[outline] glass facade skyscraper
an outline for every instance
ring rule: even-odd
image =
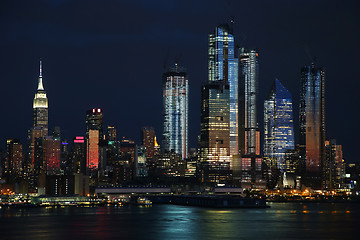
[[[164,74],[163,79],[163,140],[162,145],[164,153],[173,151],[176,153],[181,155],[183,159],[187,158],[188,152],[188,80],[187,75],[183,68],[179,67],[177,62],[174,67]]]
[[[240,105],[239,108],[241,118],[239,124],[239,135],[240,145],[239,149],[242,155],[247,154],[253,154],[260,155],[260,138],[258,125],[257,120],[256,98],[257,94],[258,80],[258,54],[256,50],[247,50],[241,47],[239,50],[239,102]]]
[[[231,163],[230,150],[233,154],[237,154],[237,126],[236,121],[238,120],[237,107],[237,80],[237,62],[234,56],[234,39],[232,32],[227,24],[217,26],[214,33],[209,34],[208,44],[208,83],[202,87],[202,102],[201,125],[200,148],[200,161],[206,161],[212,166],[220,165],[229,168]]]
[[[263,168],[262,166],[263,160],[260,154],[260,133],[257,120],[257,114],[256,101],[259,75],[258,60],[258,54],[256,50],[248,50],[244,48],[240,48],[239,51],[239,99],[239,150],[241,157],[241,161],[240,166],[241,170],[240,179],[242,188],[265,188],[265,182],[263,178]]]
[[[201,132],[199,142],[199,159],[204,166],[204,176],[203,180],[218,183],[225,183],[231,179],[232,155],[238,155],[238,93],[237,60],[234,53],[234,38],[231,30],[226,23],[217,27],[213,33],[209,35],[208,50],[208,82],[202,86],[201,119]]]
[[[218,26],[215,30],[215,33],[209,35],[208,64],[208,77],[209,83],[220,81],[229,85],[229,99],[230,114],[229,118],[230,124],[230,155],[235,155],[239,154],[238,147],[238,123],[239,119],[238,110],[238,61],[235,57],[234,44],[234,38],[231,28],[226,24]]]
[[[314,64],[310,66],[306,66],[302,68],[301,73],[300,107],[299,118],[300,116],[300,156],[305,166],[305,185],[318,189],[321,188],[322,165],[325,160],[325,112],[325,71],[321,68],[316,68]]]
[[[229,105],[229,95],[230,93],[228,84],[221,82],[214,82],[204,85],[202,88],[202,101],[201,122],[200,149],[200,161],[208,163],[210,167],[230,169],[230,165],[231,161],[230,152],[229,117],[230,116]]]
[[[286,150],[291,149],[293,150],[295,146],[294,143],[293,115],[292,102],[292,97],[290,93],[281,83],[278,79],[275,79],[274,83],[269,95],[268,99],[264,101],[264,149],[263,156],[268,166],[276,165],[282,174],[285,170],[284,169],[283,162]]]

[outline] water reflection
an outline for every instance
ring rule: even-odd
[[[27,209],[5,208],[0,209],[0,229],[2,233],[1,239],[129,239],[237,239],[241,238],[250,239],[301,239],[305,238],[340,239],[348,237],[357,232],[357,223],[360,218],[360,206],[356,204],[320,204],[272,203],[270,209],[234,209],[224,210],[168,205],[155,205],[150,208],[128,207],[113,207],[79,208],[74,207],[58,208],[31,208]]]

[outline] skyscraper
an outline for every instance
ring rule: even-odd
[[[70,163],[72,166],[72,172],[77,174],[82,173],[86,173],[86,158],[87,156],[86,151],[85,138],[82,136],[76,136],[73,140],[73,142],[70,155]]]
[[[143,127],[141,132],[142,138],[142,144],[145,148],[146,157],[147,159],[151,159],[154,157],[155,153],[155,131],[153,127]]]
[[[178,154],[181,154],[183,159],[187,158],[188,150],[188,82],[187,75],[183,68],[179,67],[177,62],[174,67],[164,74],[163,79],[163,142],[162,146],[164,151],[167,152],[173,151]]]
[[[4,167],[4,174],[6,179],[8,183],[13,181],[20,177],[23,173],[23,159],[22,144],[21,144],[19,139],[8,139],[6,142],[6,147],[7,149]]]
[[[229,95],[230,93],[228,84],[221,82],[206,83],[202,88],[202,98],[201,121],[200,150],[200,161],[209,163],[211,167],[223,167],[230,169],[231,158],[230,155],[230,129],[229,125],[230,111]]]
[[[92,109],[87,111],[86,114],[86,133],[87,137],[89,134],[89,130],[98,130],[99,132],[99,140],[103,140],[104,139],[103,128],[103,113],[102,109],[98,108],[94,108]]]
[[[46,93],[44,89],[42,78],[42,62],[40,59],[40,70],[38,82],[38,86],[33,102],[33,127],[40,127],[43,131],[43,135],[46,136],[48,135],[48,101]]]
[[[295,146],[294,143],[293,117],[292,102],[292,97],[290,93],[281,83],[278,79],[275,79],[274,83],[267,100],[264,101],[264,151],[263,156],[268,167],[272,170],[279,170],[280,174],[286,172],[286,168],[284,168],[284,158],[286,150],[293,150]]]
[[[260,155],[260,138],[257,117],[256,98],[257,94],[258,80],[258,53],[254,50],[247,50],[243,48],[239,48],[239,103],[240,119],[239,127],[240,151],[242,155],[247,154],[253,154]]]
[[[219,183],[223,183],[230,180],[231,156],[238,154],[238,111],[237,66],[237,61],[234,57],[234,38],[231,30],[227,24],[217,26],[213,34],[209,34],[208,45],[208,82],[202,86],[201,113],[201,130],[199,142],[199,160],[202,162],[204,175],[203,181],[207,181]]]
[[[283,170],[283,160],[285,153],[286,149],[294,149],[295,145],[294,146],[293,118],[292,101],[292,97],[290,93],[281,83],[278,79],[275,79],[274,84],[270,92],[268,99],[264,103],[264,157],[271,159],[275,159],[278,169]]]
[[[43,140],[43,151],[45,168],[46,175],[55,175],[60,174],[60,146],[61,142],[60,139],[50,136],[46,136]]]
[[[345,175],[345,164],[343,159],[342,146],[337,144],[335,139],[325,140],[326,155],[326,159],[324,164],[323,162],[324,175],[323,173],[322,186],[323,188],[328,190],[339,189],[343,186],[343,182]]]
[[[208,77],[209,83],[220,81],[229,85],[230,111],[229,122],[230,120],[230,155],[235,155],[239,154],[238,144],[239,146],[238,131],[239,122],[238,107],[238,60],[235,56],[234,45],[234,37],[231,28],[226,24],[222,24],[216,28],[214,33],[209,35],[208,64]]]
[[[299,118],[300,116],[300,156],[305,165],[305,177],[304,181],[305,185],[317,189],[321,189],[321,179],[322,165],[325,160],[325,83],[325,71],[321,68],[316,68],[314,64],[310,66],[306,66],[302,68],[301,73],[300,109]]]
[[[87,149],[86,147],[87,152],[86,159],[87,159],[86,164],[87,170],[93,171],[94,170],[98,170],[99,164],[99,130],[96,130],[90,129],[88,134],[87,143]]]
[[[241,155],[241,177],[240,175],[241,182],[241,186],[245,188],[265,188],[265,182],[263,178],[262,157],[260,154],[260,132],[258,127],[256,101],[258,82],[259,75],[258,72],[258,54],[256,50],[248,50],[244,48],[240,48],[239,51],[239,127],[239,151]]]

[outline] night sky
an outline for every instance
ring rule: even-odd
[[[268,93],[275,78],[279,78],[293,95],[295,132],[298,132],[298,104],[301,66],[310,64],[312,58],[316,57],[316,64],[326,69],[326,104],[327,136],[336,139],[338,144],[343,144],[344,158],[347,162],[358,161],[357,152],[360,133],[359,122],[360,85],[359,81],[360,51],[360,7],[358,1],[310,0],[247,1],[203,0],[131,0],[127,1],[105,0],[40,0],[34,1],[2,0],[0,4],[0,90],[1,108],[0,148],[5,149],[5,138],[19,138],[25,143],[27,131],[32,125],[32,103],[37,86],[39,67],[39,58],[43,58],[43,73],[44,85],[49,101],[49,127],[60,126],[64,137],[70,140],[77,135],[85,135],[85,111],[94,107],[102,107],[104,114],[104,127],[112,123],[118,130],[118,135],[130,137],[140,144],[140,127],[154,125],[158,138],[161,138],[162,106],[162,76],[165,64],[170,67],[176,60],[187,69],[189,77],[189,119],[190,147],[196,147],[200,124],[200,85],[207,80],[207,46],[208,36],[219,24],[229,22],[233,16],[235,41],[238,45],[257,49],[259,53],[260,76],[258,102],[258,121],[262,129],[263,117],[263,102]]]

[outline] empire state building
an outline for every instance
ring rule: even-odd
[[[45,90],[44,89],[42,78],[42,62],[40,59],[40,71],[39,75],[38,86],[33,102],[33,127],[36,128],[41,128],[43,131],[43,136],[47,136],[48,134],[48,101]]]

